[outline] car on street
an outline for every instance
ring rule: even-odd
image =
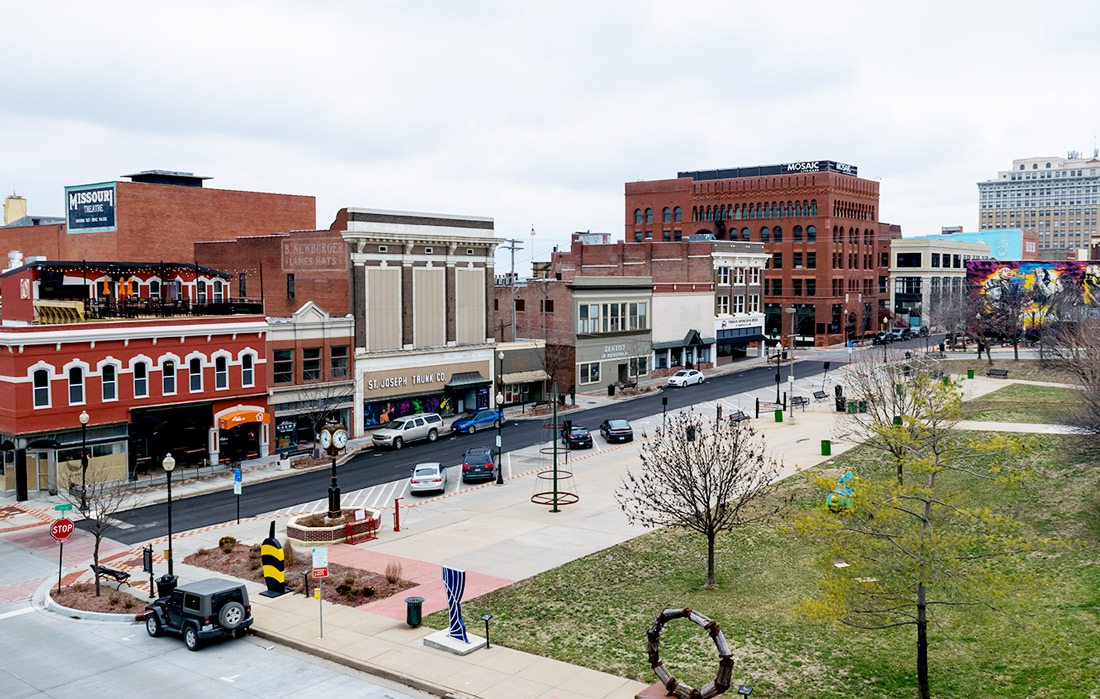
[[[683,369],[668,377],[666,384],[667,386],[678,387],[684,387],[695,384],[701,384],[705,381],[705,377],[702,372],[694,369]]]
[[[384,427],[375,431],[372,435],[372,444],[376,447],[390,447],[394,449],[400,449],[406,444],[421,440],[435,442],[444,426],[443,419],[436,413],[422,413],[398,418],[391,421]]]
[[[563,431],[562,438],[562,443],[571,449],[593,448],[593,440],[590,431],[586,428],[579,426],[573,426],[567,431]]]
[[[621,419],[613,419],[603,421],[599,428],[600,433],[607,442],[632,442],[634,437],[633,431],[628,421]]]
[[[468,482],[482,480],[492,480],[496,478],[496,470],[492,450],[488,447],[472,447],[465,452],[461,466],[462,482]]]
[[[472,434],[479,430],[488,429],[495,427],[497,420],[502,418],[502,414],[498,411],[492,410],[482,410],[475,413],[464,415],[454,420],[451,424],[452,431],[458,433]]]
[[[240,583],[218,578],[209,578],[177,587],[167,595],[156,600],[147,607],[144,618],[147,633],[155,638],[165,632],[182,635],[185,646],[192,651],[197,651],[205,641],[216,638],[235,637],[252,625],[253,621],[246,587]]]
[[[872,344],[877,345],[882,344],[886,344],[892,341],[892,334],[888,331],[880,332],[875,334],[872,339]]]
[[[908,329],[897,328],[889,331],[888,334],[890,337],[890,342],[897,342],[902,341],[908,338]]]
[[[409,493],[445,492],[447,484],[447,473],[445,467],[437,462],[416,464],[410,478]]]
[[[918,333],[916,329],[911,327],[908,327],[903,329],[902,333],[903,339],[913,339],[919,337]]]

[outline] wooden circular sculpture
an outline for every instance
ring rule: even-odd
[[[685,699],[709,699],[721,695],[730,687],[733,663],[728,644],[717,623],[710,619],[687,608],[663,610],[647,633],[648,643],[648,659],[659,680],[664,686],[669,695]],[[718,651],[719,661],[718,671],[714,680],[700,689],[696,689],[674,678],[665,667],[659,656],[659,639],[662,628],[668,621],[680,618],[686,618],[703,628],[708,632]]]

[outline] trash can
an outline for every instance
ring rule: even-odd
[[[858,405],[855,401],[847,403],[847,410],[849,414],[856,414],[858,411]]]
[[[412,596],[404,599],[407,606],[406,621],[407,625],[414,628],[419,627],[422,622],[422,605],[424,601],[424,597]]]
[[[165,597],[170,596],[177,586],[178,582],[178,576],[166,574],[157,579],[156,584],[158,597]]]
[[[783,422],[783,410],[775,410],[774,413],[775,418],[775,422],[779,423]]]
[[[975,373],[973,369],[967,369],[967,378],[969,379],[973,379],[975,375]]]
[[[835,398],[836,408],[836,412],[843,413],[847,411],[847,400],[842,396]]]
[[[859,412],[862,413],[868,413],[868,402],[865,400],[860,400],[858,404]]]
[[[831,440],[823,439],[821,442],[821,455],[826,456],[831,456]]]
[[[608,396],[612,398],[615,394],[615,385],[610,383],[607,387]]]

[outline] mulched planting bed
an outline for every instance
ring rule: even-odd
[[[326,601],[347,606],[357,606],[380,599],[384,599],[416,585],[400,578],[400,570],[391,571],[390,575],[329,563],[330,577],[326,579],[323,588],[323,596]],[[211,549],[201,549],[186,558],[185,563],[205,568],[241,579],[263,581],[260,546],[236,543],[231,546],[226,545]],[[308,568],[311,563],[304,557],[298,556],[292,547],[285,547],[286,579],[288,589],[302,594],[304,583],[301,571]],[[317,580],[309,579],[311,593],[316,588]]]
[[[114,613],[135,615],[144,613],[147,601],[138,598],[126,591],[126,586],[120,591],[116,591],[113,585],[101,584],[101,596],[95,597],[95,583],[77,583],[69,586],[63,586],[59,593],[55,587],[50,591],[50,595],[54,601],[64,606],[85,611]]]

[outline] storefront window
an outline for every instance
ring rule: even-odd
[[[364,403],[364,427],[370,427],[385,424],[397,418],[419,413],[432,412],[446,415],[454,412],[454,407],[450,397],[439,395],[427,395],[414,397],[395,399],[384,399]],[[485,388],[486,408],[488,392]]]
[[[643,376],[649,373],[648,368],[648,357],[638,357],[630,359],[630,376],[634,377]]]
[[[579,364],[580,374],[580,384],[588,384],[597,383],[600,379],[600,365],[598,362]]]

